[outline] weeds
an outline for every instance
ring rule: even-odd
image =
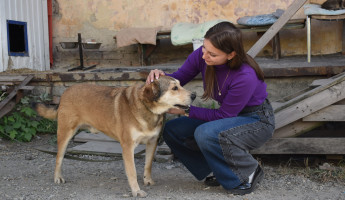
[[[323,183],[326,182],[331,182],[345,183],[345,159],[339,160],[332,160],[326,159],[322,156],[300,156],[296,155],[290,156],[277,156],[271,155],[268,157],[263,157],[259,160],[267,165],[271,165],[274,166],[278,165],[278,173],[285,175],[290,174],[297,175],[301,175],[314,181]]]
[[[30,107],[30,98],[27,96],[21,99],[20,103],[17,104],[13,111],[8,114],[0,119],[0,137],[5,138],[12,140],[16,140],[24,142],[32,141],[30,140],[38,133],[56,133],[57,125],[56,121],[53,121],[39,117],[35,111]],[[46,96],[42,96],[41,99],[45,97]]]

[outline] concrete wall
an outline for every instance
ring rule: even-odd
[[[88,73],[90,72],[62,73],[38,73],[34,74],[34,79],[28,84],[34,86],[35,86],[34,94],[38,96],[43,93],[47,93],[54,97],[56,103],[58,104],[59,98],[66,89],[71,86],[80,83],[85,83],[109,86],[128,86],[137,83],[143,83],[147,76],[147,70],[137,71],[129,71],[125,70],[122,72],[96,72]],[[301,74],[297,76],[285,76],[281,77],[271,76],[266,76],[265,81],[267,84],[267,91],[269,95],[269,99],[272,101],[276,101],[285,97],[296,93],[306,88],[311,84],[313,80],[326,78],[335,73],[340,73],[333,69],[327,70],[323,69],[322,71],[327,72],[322,75],[318,73],[311,75],[305,71],[305,75]],[[199,76],[187,84],[185,88],[196,93],[198,98],[194,101],[193,105],[210,107],[212,105],[212,101],[204,102],[201,98],[203,91],[201,76]],[[170,69],[165,71],[170,73],[176,69]],[[273,69],[268,69],[272,71],[280,71]]]
[[[170,30],[172,26],[178,22],[183,22],[202,23],[210,20],[219,19],[226,19],[236,23],[236,20],[240,17],[271,13],[279,9],[286,9],[294,0],[283,0],[285,1],[271,0],[199,0],[195,1],[185,0],[163,0],[161,1],[149,0],[53,0],[53,24],[54,66],[57,68],[68,68],[79,64],[78,49],[70,50],[62,49],[59,42],[77,41],[77,34],[82,33],[83,40],[94,40],[102,43],[100,49],[96,50],[88,50],[84,51],[86,65],[97,64],[104,67],[123,66],[137,66],[140,64],[137,47],[136,45],[121,48],[117,48],[113,37],[120,29],[131,27],[153,27],[162,26],[162,29]],[[330,54],[342,51],[341,41],[342,27],[340,22],[332,22],[316,21],[312,20],[312,54]],[[282,56],[297,55],[307,54],[306,38],[306,28],[295,30],[284,30],[280,32]],[[184,59],[192,50],[192,45],[173,47],[168,39],[167,41],[163,41],[163,45],[157,49],[152,57],[152,64],[169,62],[178,59]],[[244,43],[247,50],[256,42],[259,37],[256,33],[245,33]],[[258,56],[271,55],[272,49],[268,44]],[[293,18],[305,18],[303,8]],[[317,40],[314,38],[323,38]]]

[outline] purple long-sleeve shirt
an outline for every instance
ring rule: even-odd
[[[258,79],[254,69],[245,63],[237,70],[231,70],[229,74],[229,69],[227,65],[220,65],[214,66],[219,88],[221,91],[221,96],[218,95],[218,91],[217,84],[215,84],[214,93],[214,98],[220,105],[220,109],[211,109],[191,106],[190,109],[189,117],[207,121],[211,121],[224,118],[234,117],[238,115],[245,106],[254,106],[262,104],[267,96],[266,88],[267,86],[265,82]],[[171,74],[166,74],[179,80],[182,86],[190,81],[201,72],[203,80],[203,85],[205,89],[205,73],[207,65],[202,58],[202,48],[200,48],[191,53],[183,65],[175,72]],[[225,80],[224,86],[222,85]],[[227,73],[228,77],[226,79]]]

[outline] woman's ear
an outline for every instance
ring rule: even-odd
[[[230,60],[234,58],[232,57],[234,57],[238,54],[234,51],[233,50],[230,54],[229,52],[227,59]]]

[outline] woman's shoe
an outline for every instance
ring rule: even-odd
[[[253,192],[256,187],[257,183],[261,182],[264,177],[264,173],[260,166],[259,164],[255,172],[252,183],[245,182],[233,189],[229,190],[230,192],[231,193],[237,195],[243,195],[248,194],[252,192]]]
[[[217,180],[215,176],[209,176],[208,178],[207,176],[204,182],[207,186],[219,186],[220,184]]]

